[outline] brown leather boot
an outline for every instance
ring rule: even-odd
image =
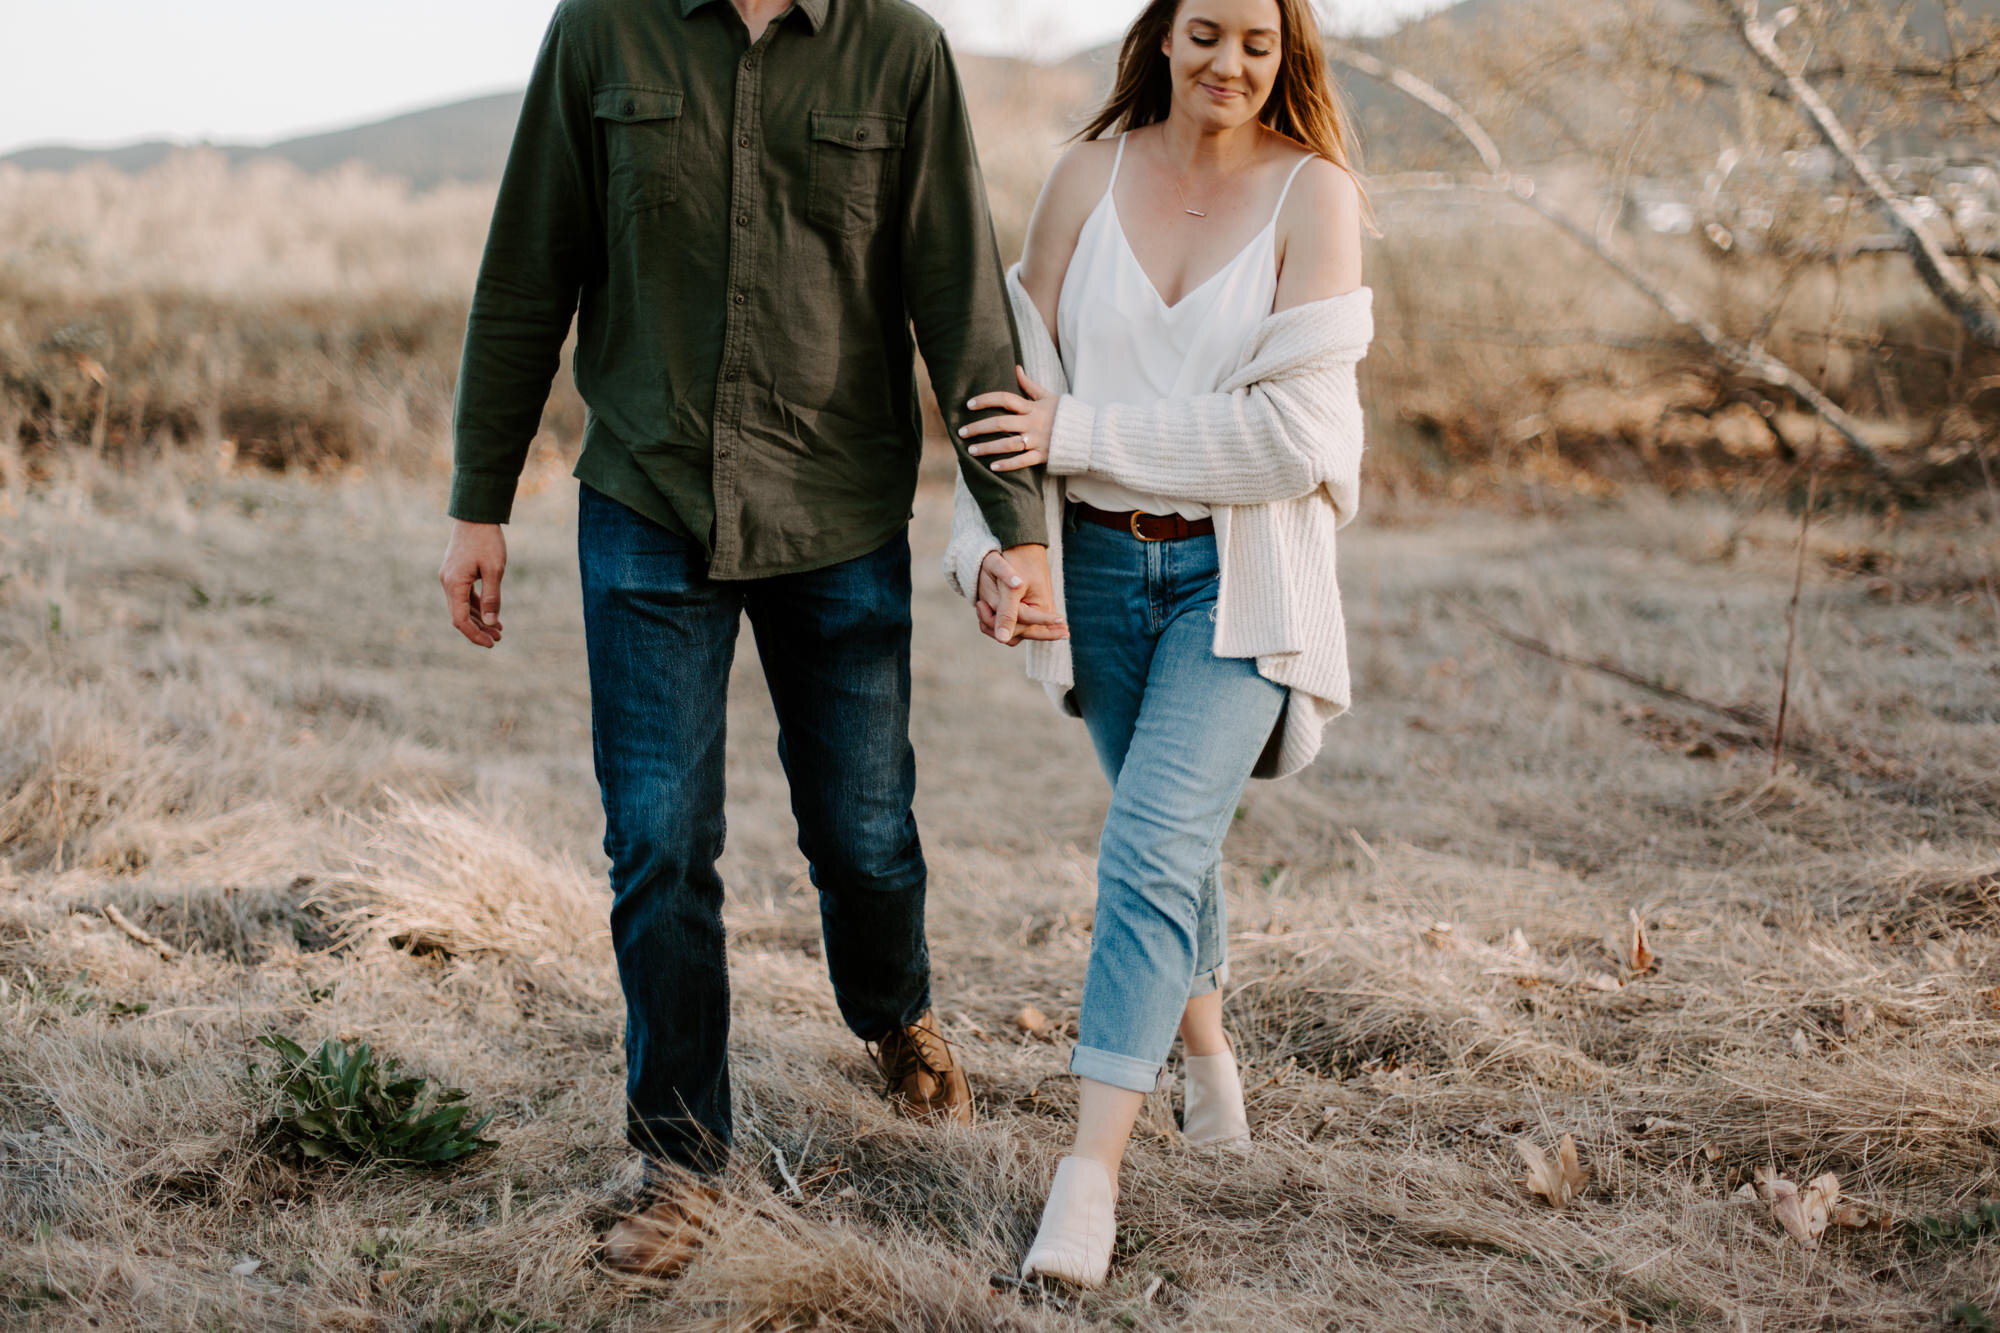
[[[933,1013],[926,1012],[917,1022],[891,1032],[877,1045],[874,1056],[887,1084],[887,1096],[901,1114],[914,1119],[971,1124],[974,1109],[969,1086],[950,1045],[937,1029]]]
[[[709,1232],[708,1219],[720,1197],[719,1190],[690,1180],[670,1180],[651,1185],[637,1210],[618,1221],[603,1239],[603,1258],[608,1267],[636,1276],[662,1280],[677,1275],[696,1255]]]

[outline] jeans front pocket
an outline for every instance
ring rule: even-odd
[[[598,90],[593,101],[593,115],[602,123],[606,147],[609,202],[614,211],[635,214],[672,204],[677,197],[679,180],[679,132],[684,100],[681,92],[628,85],[608,85]]]
[[[841,237],[868,232],[880,225],[885,199],[895,184],[907,125],[903,117],[883,114],[818,111],[811,112],[811,148],[808,216],[813,224]]]

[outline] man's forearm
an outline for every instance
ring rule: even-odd
[[[966,486],[1002,547],[1047,542],[1040,470],[998,474],[967,452],[968,442],[957,432],[973,418],[965,404],[977,394],[1014,388],[1019,349],[963,93],[948,50],[941,37],[923,83],[915,92],[908,122],[904,209],[903,284],[918,340]]]

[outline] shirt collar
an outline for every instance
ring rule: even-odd
[[[816,32],[824,24],[831,0],[794,0],[793,10],[804,16],[812,31]],[[679,0],[679,8],[684,18],[708,4],[722,2],[722,0]]]

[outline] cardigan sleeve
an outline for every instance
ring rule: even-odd
[[[1363,426],[1355,367],[1372,332],[1366,294],[1319,303],[1323,309],[1288,312],[1272,317],[1256,357],[1222,391],[1152,403],[1092,406],[1068,395],[1058,401],[1047,465],[1051,475],[1093,474],[1144,492],[1229,506],[1277,503],[1327,488],[1344,524],[1357,505]]]
[[[988,554],[1003,549],[1002,544],[992,531],[981,507],[974,498],[961,474],[955,478],[953,523],[951,534],[943,560],[943,572],[948,583],[957,595],[970,599],[977,598],[979,570]]]
[[[1264,381],[1234,391],[1168,400],[1145,406],[1121,404],[1094,408],[1069,395],[1059,400],[1047,466],[1053,475],[1094,474],[1136,490],[1221,505],[1263,504],[1293,499],[1327,486],[1346,521],[1358,490],[1363,422],[1351,363],[1284,380]]]

